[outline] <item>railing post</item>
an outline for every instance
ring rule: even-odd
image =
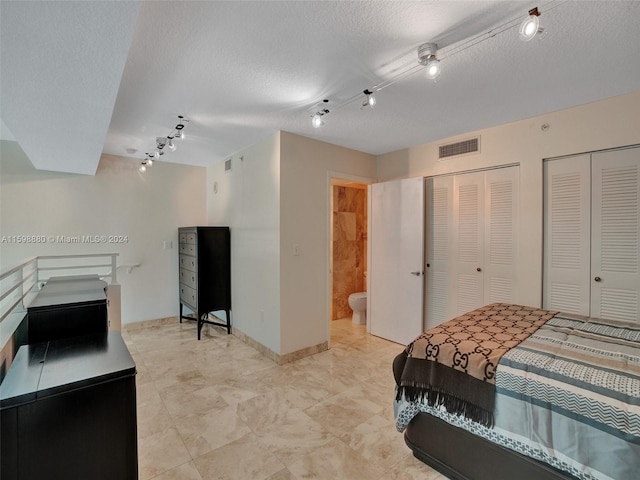
[[[111,283],[113,284],[117,284],[117,280],[116,273],[117,269],[116,262],[116,255],[112,253],[111,258]]]

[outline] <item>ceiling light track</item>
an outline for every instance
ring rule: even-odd
[[[510,20],[492,29],[440,49],[435,43],[425,43],[418,46],[418,61],[409,61],[399,67],[393,76],[363,91],[348,98],[336,105],[332,105],[331,112],[334,112],[360,99],[362,107],[369,106],[373,108],[377,101],[374,94],[420,71],[425,71],[427,78],[435,81],[440,75],[442,71],[441,62],[494,37],[518,27],[522,30],[528,20],[534,22],[534,26],[527,26],[527,30],[531,36],[527,40],[544,31],[539,25],[538,18],[543,10],[546,14],[569,0],[552,0],[543,4],[543,8],[535,7],[528,11],[528,15],[523,22],[522,16]],[[311,111],[311,120],[313,128],[319,128],[325,124],[324,118],[330,111],[325,108],[314,107]],[[326,98],[323,102],[327,103]]]
[[[170,151],[175,151],[176,147],[174,140],[181,139],[179,140],[184,140],[185,136],[184,131],[185,124],[189,122],[189,120],[184,118],[182,115],[178,115],[179,122],[169,134],[165,137],[156,137],[156,147],[151,153],[147,153],[145,158],[138,167],[138,171],[142,173],[146,172],[147,168],[153,166],[154,161],[159,160],[165,153],[165,147]]]

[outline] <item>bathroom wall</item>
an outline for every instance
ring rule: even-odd
[[[333,234],[332,238],[333,265],[332,320],[349,317],[352,313],[348,303],[348,298],[351,293],[366,291],[365,277],[367,240],[366,193],[366,186],[358,188],[333,185]]]

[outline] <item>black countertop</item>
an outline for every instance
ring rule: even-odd
[[[35,299],[29,304],[28,309],[46,308],[50,306],[84,303],[106,300],[106,289],[108,285],[105,281],[99,279],[98,275],[79,275],[77,276],[53,277],[48,280],[37,295]]]
[[[0,387],[0,408],[4,409],[50,396],[128,375],[135,375],[136,371],[135,364],[119,332],[115,331],[107,334],[77,337],[24,346],[20,347],[8,372]]]

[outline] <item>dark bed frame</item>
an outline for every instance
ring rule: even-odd
[[[414,417],[406,428],[404,436],[406,444],[411,448],[415,457],[432,467],[452,480],[577,480],[577,478],[546,464],[496,444],[426,413],[420,413]],[[402,352],[393,361],[393,372],[397,385],[400,380],[406,357]]]
[[[405,431],[405,442],[412,450],[415,457],[432,467],[452,480],[577,480],[576,477],[543,463],[496,444],[426,413],[419,413],[409,424]]]

